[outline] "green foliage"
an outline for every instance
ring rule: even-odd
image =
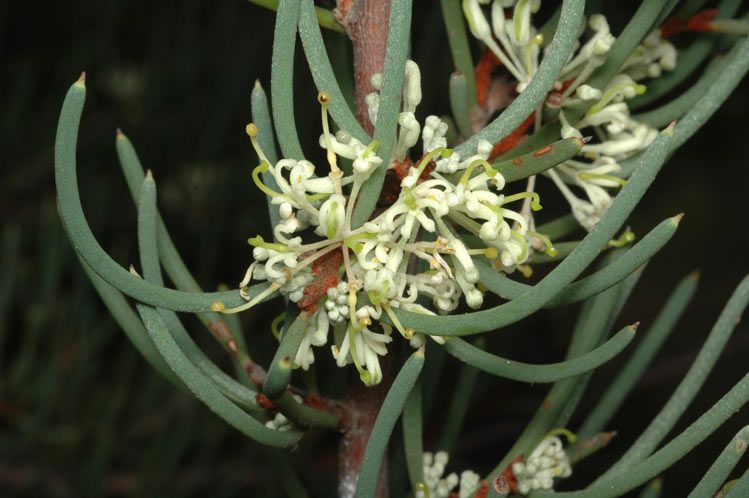
[[[648,261],[675,235],[681,215],[664,220],[626,251],[609,249],[671,154],[706,122],[749,70],[749,39],[737,41],[725,59],[712,63],[691,90],[639,116],[640,121],[666,127],[645,151],[624,161],[622,175],[628,180],[595,227],[579,241],[568,242],[561,254],[530,263],[560,262],[534,284],[526,284],[499,272],[490,262],[474,258],[483,287],[506,302],[480,310],[442,316],[389,307],[381,319],[406,335],[417,333],[444,338],[443,350],[464,363],[446,413],[447,423],[439,443],[440,449],[454,448],[482,372],[525,383],[554,383],[540,408],[486,479],[492,484],[519,455],[528,455],[556,429],[567,426],[595,370],[619,355],[634,340],[636,326],[627,326],[609,338],[616,319]],[[346,430],[338,400],[318,406],[308,397],[300,403],[294,394],[317,394],[314,379],[303,390],[293,386],[294,357],[307,333],[311,315],[290,305],[286,325],[266,373],[249,355],[239,323],[217,313],[246,303],[239,291],[203,292],[177,250],[157,208],[155,179],[145,173],[130,141],[118,132],[116,148],[128,186],[138,209],[138,243],[143,277],[120,266],[99,244],[87,222],[81,202],[76,167],[78,132],[87,92],[83,76],[69,90],[62,105],[55,145],[55,177],[61,218],[67,235],[88,276],[122,330],[149,364],[172,384],[190,393],[231,426],[254,441],[272,447],[266,455],[290,478],[283,483],[291,496],[307,495],[280,449],[298,445],[306,429]],[[374,152],[388,165],[395,145],[414,14],[411,0],[392,1],[379,108],[371,139],[348,106],[328,56],[320,26],[341,32],[341,26],[310,0],[284,0],[280,2],[254,2],[277,9],[270,83],[273,126],[283,158],[304,159],[297,121],[308,116],[295,116],[294,66],[297,31],[317,89],[330,95],[329,112],[336,124],[364,143],[380,144]],[[657,449],[701,389],[749,301],[749,280],[744,279],[732,296],[692,365],[666,405],[619,460],[586,489],[566,492],[536,491],[529,496],[617,497],[645,484],[693,450],[749,400],[749,376],[745,378],[674,439]],[[499,143],[543,105],[575,47],[586,9],[584,0],[565,0],[550,24],[556,24],[553,37],[533,79],[505,110],[476,134],[472,133],[471,113],[476,103],[473,55],[457,2],[442,0],[442,12],[456,71],[446,86],[458,128],[465,140],[453,149],[466,157],[476,152],[480,140]],[[397,420],[402,417],[404,460],[412,490],[424,489],[424,434],[431,398],[441,366],[430,367],[423,345],[400,366],[381,405],[364,450],[355,496],[374,496]],[[478,334],[495,335],[543,309],[566,306],[583,301],[565,359],[549,365],[516,361],[491,353],[482,338],[472,344],[459,337]],[[679,284],[646,335],[580,428],[580,437],[592,438],[604,429],[668,336],[695,292],[696,278],[689,276]],[[575,138],[560,139],[560,120],[545,124],[492,166],[510,183],[541,174],[581,152],[582,140]],[[659,20],[665,19],[677,2],[644,0],[588,83],[604,89]],[[189,336],[176,312],[196,313],[230,355],[237,373],[236,380],[222,371]],[[689,496],[711,496],[728,477],[747,445],[744,429],[728,445]],[[674,88],[717,48],[717,43],[698,40],[683,52],[687,64],[655,88],[655,97],[641,98],[637,104],[645,106]],[[251,94],[252,115],[259,129],[257,139],[271,162],[278,160],[266,94],[258,82]],[[387,167],[378,167],[363,185],[350,224],[356,229],[370,219],[383,190]],[[569,215],[537,229],[552,240],[565,237],[577,227]],[[3,243],[4,255],[15,253],[16,235],[6,228]],[[249,297],[274,298],[264,283],[248,288]],[[278,412],[295,427],[285,430],[266,423]],[[568,111],[576,123],[592,106],[584,102]],[[469,246],[480,228],[464,223],[471,234],[458,233]],[[723,1],[721,14],[730,17],[736,10],[735,2]],[[749,480],[745,475],[728,494],[739,496]],[[277,206],[268,203],[272,227],[280,221]],[[605,259],[596,272],[582,276],[604,252]],[[162,265],[177,289],[165,287],[161,273]],[[1,277],[8,287],[15,278],[12,269]],[[271,175],[263,174],[265,184],[277,188]],[[661,484],[651,484],[644,493],[656,493]],[[0,295],[0,314],[9,299]],[[124,296],[135,300],[136,315]],[[26,366],[19,364],[16,376],[20,379]],[[501,490],[489,489],[490,496],[502,496]],[[213,330],[226,326],[225,335]]]

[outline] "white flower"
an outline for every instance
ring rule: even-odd
[[[655,129],[632,120],[626,100],[643,93],[646,89],[639,80],[660,76],[662,70],[674,70],[678,53],[671,43],[662,39],[658,30],[652,32],[625,62],[620,73],[613,78],[604,89],[592,86],[587,82],[596,69],[606,62],[615,40],[605,16],[593,13],[588,20],[588,35],[582,30],[576,51],[564,65],[554,86],[564,109],[587,104],[591,108],[582,119],[571,123],[563,110],[559,114],[562,138],[582,138],[581,128],[594,127],[600,143],[590,143],[582,147],[580,156],[593,160],[605,155],[620,160],[644,150],[658,134]],[[517,91],[521,93],[537,72],[542,51],[539,46],[545,42],[532,23],[531,14],[538,10],[539,1],[494,0],[491,10],[491,29],[482,8],[489,1],[463,0],[463,9],[471,31],[499,60],[501,64],[517,81]],[[612,186],[587,184],[581,185],[595,202],[573,200],[566,194],[576,217],[586,228],[591,229],[600,218],[610,200],[610,195],[599,188]],[[486,240],[500,228],[499,221],[487,219],[480,236]],[[437,165],[437,171],[451,173],[457,171],[458,157]],[[534,226],[532,215],[526,209],[522,212],[530,227]],[[503,261],[513,261],[512,250],[502,256]],[[514,6],[512,17],[508,18],[506,10]],[[545,174],[550,177],[559,167],[555,167]],[[565,177],[561,183],[576,182]]]
[[[421,137],[423,145],[423,154],[426,154],[439,148],[443,148],[447,146],[447,142],[445,137],[448,130],[448,125],[437,116],[431,115],[426,118]]]
[[[578,198],[567,186],[561,179],[556,171],[551,171],[550,176],[564,196],[570,205],[573,215],[576,219],[586,230],[591,231],[599,221],[612,202],[612,198],[604,189],[597,185],[580,180],[579,176],[576,176],[576,182],[583,187],[590,200],[588,201]]]
[[[448,245],[453,251],[455,258],[459,263],[458,275],[462,276],[466,282],[473,284],[478,282],[479,276],[478,270],[476,268],[471,257],[462,241],[457,238],[448,239]]]
[[[340,234],[344,223],[346,204],[346,200],[341,194],[333,194],[323,203],[319,210],[318,221],[318,227],[316,231],[319,235],[323,235],[329,239],[336,239]]]
[[[576,90],[577,96],[583,100],[599,100],[602,96],[602,92],[586,84],[584,84],[579,86]]]
[[[403,108],[405,112],[412,113],[414,112],[421,101],[422,97],[421,84],[421,77],[418,65],[413,60],[406,60],[403,94]]]
[[[398,123],[400,127],[398,138],[396,157],[401,159],[404,158],[409,149],[415,145],[419,139],[420,129],[420,125],[416,119],[413,112],[401,112],[398,117]]]
[[[595,34],[589,38],[585,44],[580,47],[576,55],[566,64],[562,70],[562,77],[566,77],[571,74],[577,71],[576,79],[573,88],[586,80],[595,69],[604,63],[609,51],[615,40],[615,37],[611,35],[608,23],[604,15],[598,14],[594,14],[590,16],[588,24]]]
[[[593,126],[605,126],[607,131],[613,136],[619,134],[632,125],[638,126],[630,117],[628,106],[624,102],[610,104],[594,114],[587,116],[580,126],[590,125]],[[588,149],[586,144],[583,148],[583,154]]]
[[[491,37],[491,29],[480,5],[478,0],[463,0],[462,7],[471,32],[475,37],[481,40],[490,39]]]
[[[365,97],[365,101],[367,108],[369,121],[372,123],[376,123],[378,114],[380,98],[378,93],[374,92],[366,95]]]
[[[366,146],[360,141],[344,131],[340,131],[333,137],[329,137],[334,152],[339,156],[352,160],[354,173],[353,180],[361,182],[365,181],[377,167],[382,164],[382,160],[373,149],[372,145]],[[324,148],[326,147],[326,138],[324,134],[319,137],[319,145]]]
[[[350,324],[340,346],[333,345],[331,350],[339,368],[352,362],[360,369],[360,376],[365,385],[376,385],[382,380],[382,372],[378,357],[386,355],[387,351],[386,345],[392,341],[391,328],[385,324],[382,324],[384,333],[376,333],[365,327],[358,331]]]
[[[654,78],[660,76],[663,70],[671,71],[675,68],[677,60],[677,51],[673,44],[661,37],[660,30],[653,30],[645,39],[642,44],[636,48],[624,64],[623,70],[635,79]]]
[[[446,314],[452,311],[458,307],[461,291],[453,277],[450,277],[444,269],[439,268],[436,272],[430,275],[425,274],[414,276],[409,278],[410,282],[414,284],[418,291],[433,297],[433,304],[441,314]]]
[[[306,331],[299,348],[293,360],[294,364],[306,371],[312,363],[314,363],[315,358],[311,343],[312,336],[313,335]]]
[[[314,280],[314,277],[309,269],[305,269],[305,270],[298,272],[278,290],[282,293],[287,296],[290,301],[295,302],[299,301],[302,297],[304,288]]]

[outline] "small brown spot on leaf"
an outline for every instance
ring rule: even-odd
[[[553,150],[554,146],[555,145],[551,144],[532,153],[534,157],[538,157],[549,153]]]

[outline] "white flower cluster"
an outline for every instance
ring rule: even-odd
[[[459,476],[453,472],[443,477],[446,466],[449,460],[449,456],[447,452],[441,451],[434,454],[426,451],[423,455],[423,465],[424,483],[428,489],[430,498],[448,498],[457,485],[458,490],[457,493],[458,498],[467,498],[471,497],[478,487],[480,479],[478,474],[470,470],[464,470]],[[416,498],[424,498],[424,493],[417,490],[415,494]]]
[[[247,131],[262,162],[253,172],[253,180],[278,208],[282,219],[273,229],[275,242],[267,242],[260,237],[249,238],[254,258],[239,286],[248,303],[228,312],[247,309],[278,290],[309,316],[309,327],[293,363],[306,370],[315,359],[313,348],[329,344],[329,330],[333,328],[332,355],[340,367],[353,362],[365,384],[374,385],[382,380],[379,357],[386,354],[393,328],[378,321],[384,312],[398,331],[417,348],[424,338],[401,326],[392,309],[397,308],[432,314],[453,312],[463,296],[469,308],[479,308],[483,301],[483,293],[477,286],[479,276],[472,257],[489,257],[497,268],[510,273],[529,259],[532,243],[542,242],[552,252],[551,242],[529,229],[526,219],[507,205],[518,200],[530,199],[535,209],[541,209],[537,194],[530,192],[504,196],[504,178],[486,162],[493,146],[484,140],[475,155],[463,158],[446,147],[447,125],[436,116],[427,116],[423,128],[413,115],[421,99],[420,70],[413,61],[408,61],[405,72],[402,107],[396,144],[386,167],[396,173],[389,178],[397,192],[380,213],[357,229],[351,226],[352,212],[362,185],[376,168],[383,166],[376,141],[366,145],[344,130],[330,133],[327,114],[328,95],[321,93],[323,133],[318,142],[326,149],[330,172],[322,176],[310,161],[283,159],[272,165],[258,145],[256,125],[248,125]],[[484,246],[470,249],[456,234],[456,226],[473,233]],[[268,289],[251,300],[247,292],[250,281],[269,281]],[[375,120],[379,106],[379,93],[367,96],[371,120]],[[339,156],[353,161],[352,172],[346,175],[338,166]],[[415,160],[408,156],[420,138],[423,145]],[[425,297],[433,304],[433,311],[416,301]],[[373,87],[381,87],[381,74],[372,78]],[[276,184],[264,184],[262,174]]]
[[[593,72],[605,62],[616,38],[611,33],[605,15],[595,14],[588,19],[588,34],[584,42],[579,42],[576,51],[563,68],[554,88],[561,106],[559,117],[562,124],[562,137],[583,137],[579,129],[592,128],[599,141],[582,146],[580,155],[591,162],[569,160],[546,173],[553,180],[570,204],[573,214],[583,227],[591,231],[613,200],[606,189],[620,187],[624,183],[613,174],[621,169],[618,162],[646,148],[655,138],[657,130],[632,119],[626,100],[643,93],[647,88],[638,81],[659,76],[663,70],[669,71],[675,69],[677,52],[671,43],[661,38],[659,30],[651,33],[626,61],[618,75],[604,88],[595,88],[586,84]],[[463,0],[463,9],[472,34],[484,43],[518,82],[516,89],[520,94],[536,74],[544,42],[543,35],[532,25],[531,17],[540,7],[541,0]],[[569,123],[564,110],[584,101],[592,107],[577,123]],[[588,199],[578,198],[567,185],[579,187]],[[490,4],[490,22],[481,6]]]
[[[533,491],[552,489],[554,478],[565,478],[571,475],[572,469],[568,458],[563,448],[562,442],[558,436],[546,436],[541,442],[524,461],[512,464],[512,473],[517,482],[518,492],[522,494],[528,494]]]

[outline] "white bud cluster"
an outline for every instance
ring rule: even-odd
[[[470,498],[478,487],[480,479],[478,474],[470,470],[463,471],[459,476],[453,472],[443,477],[446,466],[449,460],[449,456],[447,452],[442,451],[435,453],[425,452],[422,459],[423,463],[424,484],[428,487],[430,498],[448,498],[455,488],[459,488],[457,494],[459,498]],[[423,498],[423,493],[417,491],[415,496]]]
[[[345,281],[338,284],[338,285],[327,290],[327,298],[325,301],[325,306],[328,317],[331,323],[336,324],[344,322],[348,317],[349,312],[348,301],[348,287]]]
[[[282,431],[288,431],[294,428],[294,424],[285,416],[279,412],[274,416],[274,418],[265,422],[265,426],[273,430]],[[303,399],[298,395],[293,395],[294,399],[299,403],[303,403]]]
[[[548,490],[553,488],[553,482],[555,478],[565,478],[570,476],[572,472],[571,466],[560,439],[555,436],[549,436],[544,439],[524,461],[512,464],[512,473],[517,482],[518,490],[520,494],[528,494],[533,491],[540,490]]]
[[[642,44],[638,46],[625,63],[623,69],[628,74],[636,80],[659,77],[663,71],[671,71],[675,69],[677,60],[677,51],[673,44],[661,37],[660,30],[654,30],[644,39]]]

